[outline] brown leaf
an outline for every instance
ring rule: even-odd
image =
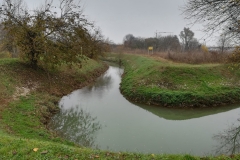
[[[14,155],[18,154],[17,153],[17,151],[15,150],[11,153]]]
[[[70,157],[67,155],[63,158],[68,159]]]
[[[40,149],[38,148],[34,148],[33,151],[36,152]]]
[[[48,152],[49,151],[45,151],[41,152],[41,154],[47,154]]]

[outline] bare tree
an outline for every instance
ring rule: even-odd
[[[84,110],[82,109],[81,109],[77,112],[72,109],[62,111],[53,118],[51,123],[52,129],[53,129],[61,136],[68,139],[73,142],[81,145],[87,147],[92,147],[96,148],[99,147],[95,144],[96,132],[97,132],[102,129],[102,125],[97,121],[97,117],[92,117],[92,115]]]
[[[237,124],[233,124],[233,125],[229,127],[230,128],[218,134],[213,137],[215,140],[219,141],[220,145],[217,147],[216,152],[218,154],[234,154],[239,153],[240,149],[240,131],[239,120],[236,122],[238,122]]]
[[[230,34],[224,33],[220,35],[218,39],[218,42],[217,43],[219,48],[222,54],[224,52],[226,47],[230,47],[231,45],[231,40],[232,42],[231,38],[232,37],[228,35]]]
[[[191,40],[192,42],[194,35],[194,34],[189,28],[185,28],[184,26],[184,30],[180,32],[180,36],[179,34],[181,41],[182,39],[183,46],[184,44],[184,48],[186,51],[189,50]]]
[[[217,31],[221,31],[224,30],[229,34],[230,34],[233,39],[234,37],[236,41],[240,41],[240,1],[238,0],[188,0],[184,8],[183,8],[187,19],[192,19],[194,24],[195,23],[204,23],[206,26],[204,30],[212,35],[211,34]]]

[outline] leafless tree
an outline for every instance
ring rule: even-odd
[[[229,127],[230,128],[218,134],[213,137],[215,140],[219,141],[220,145],[217,147],[216,152],[218,154],[235,154],[240,152],[240,128],[239,121],[238,119],[237,124],[233,124],[233,125]]]
[[[238,0],[188,0],[185,5],[183,9],[187,19],[192,19],[194,24],[195,23],[204,23],[205,27],[204,31],[205,31],[211,35],[213,33],[218,31],[222,32],[223,30],[229,34],[230,34],[232,38],[239,42],[240,38],[240,1]]]
[[[54,130],[61,136],[68,139],[73,142],[81,145],[87,147],[92,147],[97,148],[97,146],[95,143],[95,138],[96,132],[98,132],[102,127],[98,120],[97,122],[97,117],[92,117],[92,115],[84,110],[82,109],[81,109],[77,112],[72,109],[68,109],[70,110],[66,110],[62,111],[54,117],[53,117],[51,127]]]
[[[219,48],[222,54],[224,52],[226,47],[230,47],[231,45],[231,40],[232,42],[231,37],[229,34],[225,33],[224,33],[220,35],[218,39],[218,42],[217,43]]]

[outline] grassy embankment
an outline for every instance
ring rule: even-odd
[[[47,72],[41,69],[35,70],[15,59],[0,59],[0,102],[1,100],[0,109],[0,130],[6,131],[7,133],[26,138],[31,138],[45,140],[62,141],[46,130],[46,126],[52,115],[58,111],[57,105],[60,98],[74,90],[82,87],[92,82],[107,69],[107,66],[89,59],[86,66],[84,66],[80,71],[76,66],[71,69],[63,67],[56,71]]]
[[[69,93],[73,90],[92,82],[95,78],[105,70],[106,70],[106,66],[91,60],[87,62],[89,64],[80,70],[76,68],[72,69],[62,68],[62,72],[51,72],[47,73],[42,70],[34,70],[23,64],[16,59],[2,59],[0,62],[0,124],[0,160],[11,159],[21,160],[34,159],[107,159],[171,159],[176,160],[180,159],[184,160],[201,159],[205,160],[209,159],[231,159],[227,156],[199,158],[188,155],[156,155],[150,154],[146,155],[133,153],[114,153],[106,151],[100,151],[79,147],[72,143],[60,138],[46,128],[46,124],[53,113],[58,111],[57,103],[61,96]],[[230,158],[236,159],[240,158],[237,154],[236,156]]]
[[[180,63],[176,63],[156,57],[143,56],[127,54],[120,55],[125,68],[125,70],[121,85],[121,90],[124,96],[133,101],[149,104],[173,107],[198,107],[215,106],[240,102],[240,70],[233,70],[229,69],[227,64],[200,64],[196,65]],[[110,60],[115,60],[119,58],[119,54],[108,54]]]

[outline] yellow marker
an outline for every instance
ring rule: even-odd
[[[149,47],[148,48],[148,55],[150,50],[151,51],[153,55],[153,47],[151,46]]]
[[[153,50],[153,47],[148,47],[148,49],[149,51]]]

